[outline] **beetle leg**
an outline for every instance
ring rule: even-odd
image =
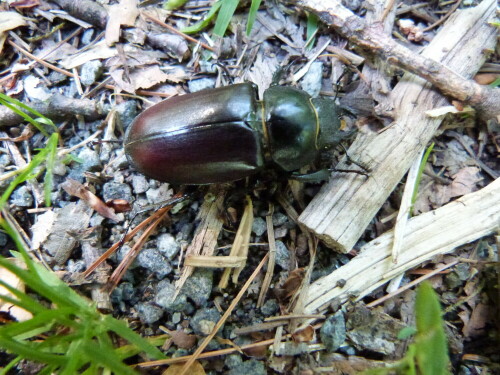
[[[341,143],[339,143],[340,147],[343,149],[348,163],[354,164],[355,165],[362,169],[365,172],[363,173],[358,172],[360,171],[354,172],[356,171],[350,171],[352,172],[368,175],[371,171],[369,167],[363,163],[353,158],[349,155],[347,150],[343,144]]]
[[[327,181],[329,180],[331,171],[327,169],[323,169],[321,170],[305,174],[292,173],[288,178],[294,180],[301,182],[310,182],[317,183]]]

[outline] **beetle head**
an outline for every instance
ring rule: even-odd
[[[348,136],[344,132],[340,130],[340,112],[339,108],[332,100],[319,98],[313,98],[312,102],[318,114],[318,116],[320,131],[318,139],[318,145],[320,149],[330,148],[337,144]]]

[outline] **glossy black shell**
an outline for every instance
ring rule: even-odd
[[[169,99],[154,105],[139,115],[129,129],[125,138],[125,151],[129,160],[138,171],[157,180],[178,184],[200,184],[217,183],[241,179],[258,171],[264,164],[260,133],[254,130],[261,122],[255,118],[257,111],[260,107],[256,97],[256,88],[254,84],[246,83],[202,91]]]

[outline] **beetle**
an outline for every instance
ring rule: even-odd
[[[283,172],[291,173],[313,162],[322,150],[340,142],[342,138],[337,106],[330,100],[313,98],[302,90],[287,86],[274,85],[265,90],[262,100],[257,99],[257,85],[247,82],[197,92],[168,99],[153,106],[138,115],[126,132],[124,146],[128,160],[139,172],[154,179],[175,184],[205,184],[229,182],[244,178],[270,167]]]

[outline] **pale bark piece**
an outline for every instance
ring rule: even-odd
[[[352,173],[348,174],[337,172],[333,174],[330,180],[301,215],[299,221],[310,229],[329,246],[343,253],[350,251],[387,198],[406,173],[411,164],[430,140],[441,123],[441,119],[429,118],[425,111],[448,104],[447,99],[437,92],[425,80],[407,72],[396,86],[391,95],[395,119],[393,124],[377,134],[359,134],[349,151],[349,155],[371,170],[369,177]],[[479,6],[460,11],[453,15],[421,55],[440,62],[456,73],[466,78],[472,77],[485,60],[483,49],[496,43],[496,34],[491,34],[491,27],[488,23],[494,17],[496,8],[494,1],[485,0]],[[341,169],[353,168],[343,162],[337,167]]]
[[[394,235],[393,229],[368,243],[362,248],[360,254],[347,264],[313,283],[309,290],[309,298],[306,305],[305,313],[317,313],[326,309],[333,300],[342,303],[353,297],[360,299],[395,276],[408,270],[437,255],[447,253],[464,244],[468,243],[495,232],[500,225],[500,178],[480,190],[464,196],[438,209],[410,219],[406,226],[406,231],[399,255],[397,264],[393,263],[391,254]]]

